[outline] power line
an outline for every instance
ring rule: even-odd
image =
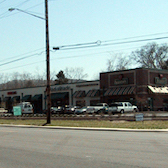
[[[0,2],[1,5],[3,3],[7,0],[2,0],[4,1]]]
[[[24,0],[26,1],[22,2],[15,7],[17,7],[21,6],[26,3],[32,0]]]
[[[28,52],[18,55],[12,57],[6,58],[2,60],[0,60],[0,62],[1,62],[11,59],[23,56],[37,51],[44,49],[45,48],[41,48]],[[37,54],[38,56],[38,53]]]
[[[53,61],[53,60],[66,59],[75,58],[93,56],[107,53],[114,52],[114,50],[113,51],[108,51],[93,53],[91,54],[77,55],[72,56],[60,57],[53,59],[50,60]],[[45,60],[41,61],[33,62],[31,63],[22,65],[13,67],[11,68],[6,69],[2,69],[1,72],[4,71],[5,71],[18,68],[23,67],[30,65],[33,65],[39,63],[45,62]],[[133,48],[123,49],[126,50],[131,49],[135,49],[135,47],[131,47]],[[116,51],[121,51],[119,50],[115,50]],[[52,50],[51,52],[53,52]]]
[[[27,64],[22,65],[15,67],[10,68],[2,70],[1,71],[1,72],[4,71],[10,70],[18,68],[23,67],[30,65],[33,65],[38,63],[45,62],[45,60],[41,61],[39,61]]]
[[[115,41],[126,40],[138,38],[146,37],[159,35],[168,34],[168,32],[163,32],[161,33],[157,33],[145,35],[136,36],[123,38],[121,39],[117,39],[111,40],[101,41],[104,42],[108,42]]]
[[[116,43],[102,44],[102,46],[113,45],[123,44],[132,43],[142,42],[149,41],[159,40],[166,39],[168,38],[168,36],[164,36],[166,37],[161,37],[148,39],[144,39],[131,41],[125,41]]]
[[[14,13],[10,14],[7,14],[10,12],[8,11],[6,12],[5,12],[1,14],[0,15],[1,16],[0,19],[6,18],[19,13],[19,12]],[[16,8],[20,6],[21,6],[31,0],[27,0],[24,2],[20,3],[17,5],[11,5],[15,8]],[[25,11],[29,9],[31,9],[40,5],[44,3],[42,2],[40,3],[39,3],[26,9],[23,10]],[[10,6],[6,7],[4,8],[7,9],[8,9],[12,6],[8,7]],[[31,13],[35,13],[33,12],[31,11]]]
[[[11,4],[10,8],[12,6],[17,7],[21,6],[31,0],[25,0],[25,1],[20,3],[19,1],[19,3]],[[1,7],[0,9],[8,9],[10,7],[8,6],[3,6],[5,7]],[[5,2],[7,0],[2,1]]]
[[[34,54],[20,58],[10,61],[9,61],[5,63],[0,64],[0,66],[1,66],[13,63],[21,60],[29,58],[34,56],[43,54],[45,51],[42,51],[42,52]]]
[[[86,45],[87,43],[76,44],[72,45],[66,45],[58,47],[53,47],[54,50],[59,50],[57,49],[61,50],[65,50],[78,49],[86,48],[95,47],[100,47],[112,45],[118,45],[122,44],[135,43],[149,41],[159,40],[166,39],[168,38],[168,36],[164,36],[166,37],[161,37],[148,39],[144,39],[129,41],[124,41],[113,43],[104,43],[103,45],[103,42],[99,40],[96,42],[89,43],[93,45]]]
[[[148,39],[143,39],[131,41],[123,41],[115,43],[104,43],[107,41],[100,41],[100,40],[95,42],[83,43],[78,44],[66,45],[60,46],[59,50],[64,50],[79,49],[84,48],[99,47],[112,45],[116,45],[130,43],[142,42],[146,41],[157,40],[166,39],[168,38],[166,35],[165,37],[161,37]],[[0,64],[0,66],[1,66],[13,63],[24,59],[38,55],[40,55],[46,51],[41,51],[43,52],[33,54],[31,55],[26,56],[10,61]],[[130,39],[139,37],[143,37],[141,36],[137,36],[135,37],[122,38],[125,39]],[[81,57],[79,56],[68,56],[70,57],[66,57],[66,58]],[[162,33],[158,33],[157,34],[153,34],[153,35],[164,34]],[[64,57],[60,58],[56,58],[59,59],[64,59]],[[9,59],[13,58],[16,58],[16,56],[12,57]],[[152,36],[150,35],[144,35],[147,36]],[[94,53],[90,54],[90,55],[94,55],[92,54]],[[0,60],[3,61],[5,60]],[[112,41],[111,39],[110,41]],[[37,51],[36,49],[35,51]]]
[[[138,42],[147,41],[154,40],[167,39],[168,37],[159,37],[161,38],[145,39],[137,40],[133,41],[129,41],[114,43],[105,44],[101,44],[100,41],[88,43],[84,43],[71,45],[67,45],[67,46],[66,45],[60,47],[66,47],[68,46],[69,47],[69,46],[73,48],[68,48],[63,49],[59,48],[62,50],[66,50],[75,49],[83,48],[96,47],[100,46],[115,45],[129,43]],[[26,59],[30,57],[32,57],[36,55],[40,55],[46,51],[41,51],[43,52],[33,54],[31,55],[25,56],[21,58],[16,59],[11,61],[9,61],[5,63],[0,64],[0,66],[1,66],[13,63],[21,60]],[[68,58],[79,57],[80,56],[74,56],[72,57],[72,56]],[[69,57],[65,57],[67,58]],[[60,57],[59,59],[61,59]],[[85,46],[82,46],[83,45]],[[76,47],[73,47],[74,46]]]

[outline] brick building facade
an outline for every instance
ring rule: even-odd
[[[156,110],[160,109],[164,110],[168,110],[168,74],[168,70],[160,70],[152,69],[138,68],[128,70],[100,73],[100,80],[79,82],[59,85],[55,85],[51,86],[51,102],[52,106],[73,105],[82,106],[95,105],[96,103],[103,102],[109,103],[119,101],[127,101],[138,106],[139,110]],[[35,111],[39,112],[46,109],[46,87],[44,86],[42,87],[22,88],[18,89],[2,90],[0,92],[0,107],[3,107],[7,109],[12,109],[13,105],[23,101],[30,101],[34,105]]]
[[[153,110],[164,109],[167,107],[168,101],[168,83],[167,85],[168,77],[168,70],[144,69],[146,68],[139,68],[135,69],[120,71],[116,71],[112,72],[100,73],[100,78],[101,102],[105,102],[110,103],[116,101],[128,101],[132,103],[132,104],[136,104],[140,110]]]

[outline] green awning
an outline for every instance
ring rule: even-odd
[[[119,95],[129,95],[134,94],[135,87],[133,86],[129,86],[127,87],[116,87],[108,89],[104,94],[104,96],[108,96]]]
[[[64,92],[62,93],[52,93],[51,96],[51,100],[56,99],[61,99],[65,98],[68,94],[68,92]]]
[[[77,98],[84,97],[85,97],[85,91],[84,91],[78,90],[80,91],[75,91],[75,94],[74,92],[73,97]]]
[[[22,101],[30,101],[31,99],[31,95],[25,95],[22,99]]]
[[[11,100],[11,97],[5,97],[4,100],[6,102]]]
[[[37,101],[42,99],[42,94],[37,94],[33,96],[31,100],[33,101]]]
[[[100,96],[100,90],[98,90],[92,89],[94,90],[89,90],[86,95],[86,97],[95,97],[98,96],[96,97]]]
[[[11,100],[12,102],[16,101],[20,101],[20,96],[14,96]]]

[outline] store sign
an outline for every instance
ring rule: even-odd
[[[139,113],[141,114],[137,114],[135,115],[136,121],[143,121],[144,120],[144,116],[143,113]]]
[[[21,116],[22,114],[21,107],[19,106],[14,106],[13,108],[13,112],[14,116]]]
[[[114,82],[115,85],[119,85],[128,84],[128,78],[122,78],[121,80],[119,79],[115,79]]]
[[[167,78],[163,78],[155,77],[155,84],[158,84],[163,85],[167,84]]]
[[[55,87],[51,88],[51,91],[59,91],[70,90],[70,87],[68,86],[63,87],[65,86],[58,86],[60,87]]]
[[[7,95],[14,95],[18,93],[15,91],[11,92],[7,92]]]

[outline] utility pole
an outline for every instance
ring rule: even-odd
[[[46,67],[47,67],[46,69],[47,73],[46,71],[47,77],[47,85],[46,89],[47,97],[47,120],[46,124],[50,124],[51,122],[51,96],[50,81],[50,62],[49,47],[49,33],[48,18],[48,0],[45,0],[45,18],[41,17],[25,11],[17,8],[9,8],[8,10],[10,11],[17,10],[19,11],[33,16],[44,20],[46,21]]]
[[[50,62],[49,47],[49,33],[48,18],[48,0],[45,0],[45,12],[46,28],[46,62],[47,66],[46,64],[47,68],[47,85],[46,89],[47,97],[47,123],[45,124],[50,124],[51,122],[51,95],[50,80]]]

